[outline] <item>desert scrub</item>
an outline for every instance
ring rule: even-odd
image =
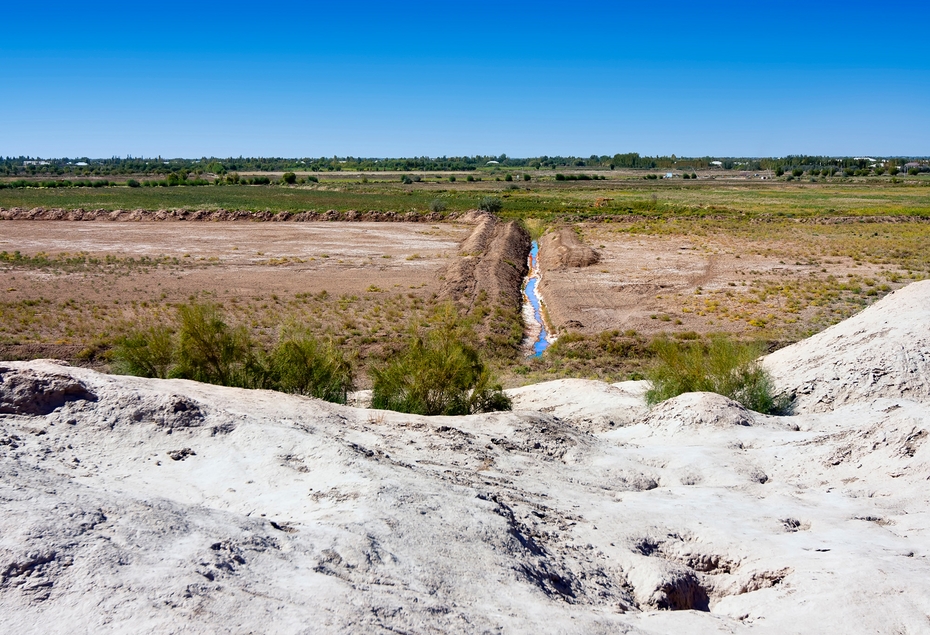
[[[192,304],[178,306],[179,336],[177,354],[177,364],[172,372],[173,376],[209,383],[231,386],[246,386],[250,383],[249,370],[253,344],[245,327],[232,328],[225,321],[220,309],[216,304]]]
[[[168,378],[176,362],[177,349],[173,330],[169,326],[160,325],[131,333],[118,340],[112,354],[114,360],[112,370],[118,374],[132,375],[150,378]]]
[[[355,388],[352,362],[331,342],[320,342],[308,331],[292,330],[282,337],[265,362],[258,367],[261,371],[261,387],[314,397],[336,403],[346,403],[348,393]]]
[[[320,342],[307,331],[292,327],[285,330],[270,352],[263,349],[242,326],[231,327],[217,305],[192,303],[178,306],[173,326],[164,325],[134,331],[118,340],[112,354],[114,371],[118,373],[161,378],[183,378],[220,385],[268,389],[310,396],[345,404],[348,392],[354,389],[354,373],[351,361],[331,342]]]
[[[383,367],[372,369],[373,387],[372,407],[424,415],[461,415],[511,409],[511,400],[502,392],[502,386],[496,382],[476,349],[467,343],[475,338],[459,321],[456,313],[449,307],[437,327],[426,332],[414,331],[404,349]]]
[[[787,400],[781,396],[776,396],[771,377],[758,361],[762,351],[761,346],[736,341],[721,335],[710,338],[709,342],[676,341],[666,338],[658,338],[651,343],[658,362],[646,373],[652,387],[646,393],[647,404],[653,405],[687,392],[714,392],[730,398],[755,411],[767,414],[776,414],[787,410]]]

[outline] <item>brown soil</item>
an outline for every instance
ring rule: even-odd
[[[540,247],[539,260],[541,271],[545,271],[570,267],[586,267],[595,264],[599,261],[599,254],[595,250],[581,242],[576,232],[570,226],[543,235],[539,242]]]
[[[527,259],[532,241],[525,229],[516,222],[502,222],[490,214],[476,217],[477,224],[469,237],[462,243],[458,258],[451,262],[444,273],[444,281],[440,297],[454,301],[463,307],[468,314],[476,314],[480,320],[479,334],[484,339],[497,337],[497,343],[503,347],[509,337],[514,336],[516,346],[523,328],[521,315],[522,299],[521,284],[528,271]]]
[[[257,335],[273,341],[281,324],[289,320],[315,326],[361,350],[361,355],[374,354],[398,339],[409,320],[433,305],[444,285],[439,276],[459,250],[459,243],[468,236],[471,225],[451,223],[195,223],[136,222],[108,223],[20,221],[0,223],[0,252],[20,252],[25,257],[48,254],[49,261],[0,262],[4,282],[0,294],[0,358],[51,357],[91,364],[98,348],[131,326],[169,319],[172,305],[194,299],[221,303],[233,322],[245,324]],[[83,259],[79,265],[67,264],[67,259],[77,254]]]
[[[110,211],[102,209],[89,210],[79,209],[43,208],[0,208],[0,220],[112,221],[123,222],[186,221],[299,222],[334,221],[363,222],[418,222],[427,223],[455,219],[455,213],[446,214],[409,212],[405,213],[375,211],[360,212],[355,210],[341,212],[332,209],[325,212],[310,211],[295,213],[287,212],[273,213],[269,211],[256,212],[240,210],[118,210]]]
[[[901,285],[883,266],[855,262],[849,258],[817,259],[801,257],[794,245],[782,244],[773,251],[771,242],[764,244],[725,235],[702,237],[681,235],[661,236],[630,235],[608,224],[590,223],[578,225],[585,244],[596,246],[601,258],[594,266],[561,267],[564,240],[543,238],[539,257],[544,269],[540,286],[550,320],[557,333],[573,331],[591,335],[609,330],[632,331],[649,336],[665,332],[725,332],[777,341],[793,341],[856,312],[891,289]],[[578,236],[571,230],[560,232],[558,236]]]

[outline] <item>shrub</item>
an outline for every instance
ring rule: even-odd
[[[448,180],[450,181],[448,182],[456,182],[456,176],[454,175],[450,175]]]
[[[127,182],[127,186],[132,188],[136,188],[140,187],[140,182],[134,179],[129,179]]]
[[[223,319],[219,306],[212,304],[192,304],[178,306],[179,335],[178,350],[178,364],[174,372],[175,376],[203,382],[231,386],[248,386],[247,373],[252,344],[244,328],[230,328]]]
[[[457,317],[452,309],[448,309],[438,328],[425,334],[415,333],[404,349],[384,367],[372,369],[373,385],[372,407],[422,415],[461,415],[511,409],[511,403],[482,361],[477,350],[467,343],[474,335],[456,326]]]
[[[708,342],[676,342],[663,337],[654,341],[652,347],[658,361],[647,375],[652,385],[645,396],[650,406],[686,392],[704,391],[714,392],[728,397],[757,412],[774,414],[786,411],[788,406],[786,397],[775,397],[771,377],[758,361],[761,350],[758,346],[736,342],[724,336],[715,336]]]
[[[351,362],[330,342],[322,344],[305,331],[294,330],[284,333],[271,353],[258,352],[244,328],[231,328],[225,322],[218,306],[210,304],[192,304],[178,306],[176,331],[167,326],[159,326],[137,331],[119,340],[113,352],[114,372],[156,378],[177,377],[221,385],[269,389],[311,396],[345,404],[348,392],[354,389],[354,373]]]
[[[446,207],[445,203],[440,199],[433,199],[429,204],[429,208],[431,212],[438,213],[445,211]]]
[[[523,174],[522,177],[523,180],[529,182],[527,181],[531,181],[531,175],[527,174]]]
[[[403,175],[401,178],[401,182],[404,184],[412,184],[413,182],[412,178],[408,175]]]
[[[297,178],[295,172],[285,172],[282,176],[283,183],[291,185],[296,183]]]
[[[346,403],[348,393],[354,389],[354,374],[352,365],[340,351],[330,342],[322,344],[307,332],[296,332],[283,337],[268,357],[267,363],[261,368],[262,376],[259,386],[284,392],[300,394],[342,404]],[[253,375],[258,367],[253,364]]]
[[[468,175],[466,178],[467,183],[468,182],[472,182],[475,180],[473,176],[472,175]]]
[[[114,363],[113,370],[117,373],[152,378],[168,378],[176,360],[176,349],[172,331],[166,326],[155,326],[132,334],[118,340],[113,352]]]
[[[318,183],[319,181],[318,177],[311,175],[312,176],[307,176],[306,179],[309,182]]]
[[[504,180],[508,182],[509,182],[513,181],[513,177],[512,174],[509,173],[505,175]]]
[[[478,205],[478,209],[490,213],[497,213],[501,211],[503,205],[500,199],[493,197],[483,197]]]

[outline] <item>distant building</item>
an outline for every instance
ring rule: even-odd
[[[489,160],[491,161],[487,161],[486,165],[499,165],[499,162],[495,160]]]
[[[668,179],[670,179],[674,178],[674,174],[672,172],[668,172],[663,178]]]
[[[720,161],[718,161],[714,160],[716,161],[711,161],[710,164],[717,167],[722,167],[723,165],[724,164]]]
[[[34,166],[41,166],[50,165],[50,161],[48,161],[27,160],[29,161],[24,161],[23,164],[25,166],[33,165]]]

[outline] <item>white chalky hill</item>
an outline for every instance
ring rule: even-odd
[[[895,292],[857,316],[765,359],[780,387],[797,395],[794,417],[763,417],[711,393],[686,394],[648,411],[642,400],[644,385],[565,380],[514,390],[514,413],[430,418],[337,406],[306,398],[169,380],[111,376],[45,361],[0,363],[0,631],[11,633],[390,633],[925,633],[930,629],[930,283],[922,281]]]

